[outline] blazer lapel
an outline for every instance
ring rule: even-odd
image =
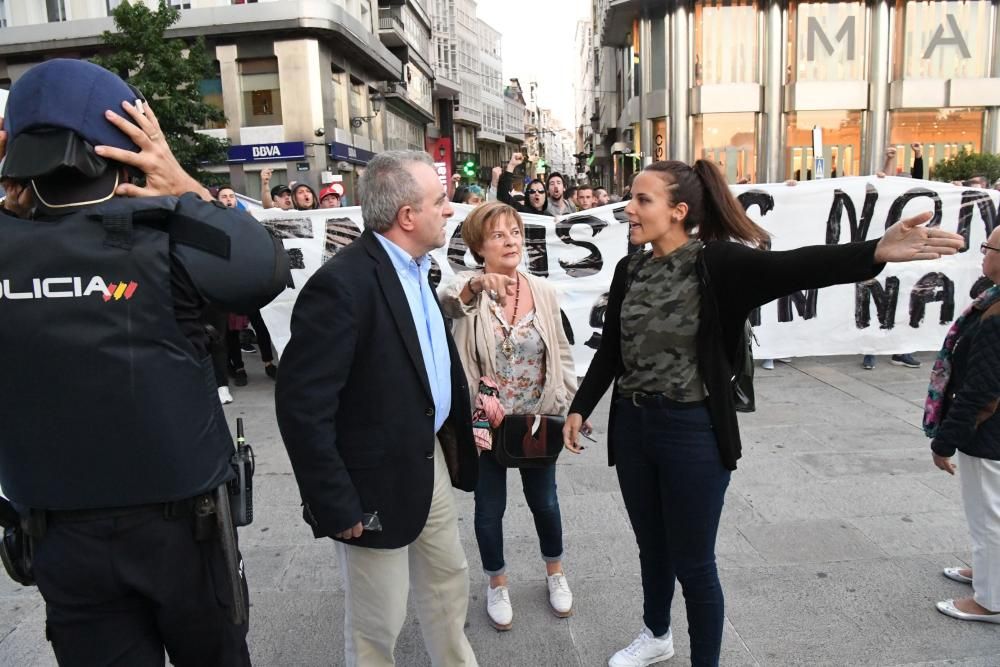
[[[365,244],[370,254],[376,261],[376,275],[390,311],[393,316],[404,345],[414,365],[425,391],[429,397],[433,398],[420,345],[415,323],[404,291],[395,267],[392,263],[385,250],[374,236],[374,232],[366,230],[359,239]]]

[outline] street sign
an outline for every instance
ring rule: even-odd
[[[308,162],[297,162],[296,167],[297,171],[301,172],[310,171],[310,166]]]

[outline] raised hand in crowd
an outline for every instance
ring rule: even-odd
[[[506,170],[509,172],[513,173],[516,167],[524,163],[525,159],[524,154],[517,152],[513,153],[508,163]]]

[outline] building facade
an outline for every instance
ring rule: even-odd
[[[405,147],[423,147],[422,126],[432,117],[430,101],[429,20],[420,0],[396,3],[397,19],[383,30],[377,4],[371,0],[348,0],[342,3],[293,0],[247,3],[224,0],[176,0],[171,3],[182,9],[181,18],[168,33],[168,37],[192,38],[201,35],[217,63],[214,74],[200,83],[204,100],[221,108],[229,121],[222,127],[205,127],[203,132],[231,141],[229,165],[209,166],[213,171],[227,172],[234,188],[257,198],[260,194],[260,171],[265,168],[275,169],[272,184],[302,181],[316,188],[335,179],[344,181],[349,201],[353,199],[358,168],[386,147],[388,135]],[[51,57],[91,57],[101,51],[101,32],[115,28],[109,14],[120,2],[109,0],[3,0],[0,10],[7,27],[0,31],[0,87],[7,87],[34,64]],[[407,65],[380,41],[380,35],[385,36]],[[142,0],[154,8],[155,0]]]
[[[479,164],[485,167],[502,166],[506,153],[506,144],[504,131],[506,108],[504,98],[504,88],[502,74],[501,33],[479,19],[480,72],[481,71],[480,83],[482,111],[482,124],[477,136],[478,142]]]
[[[997,4],[986,0],[877,0],[873,2],[825,2],[801,0],[733,0],[669,3],[658,0],[593,0],[596,112],[600,141],[595,141],[594,162],[603,168],[604,182],[620,192],[634,171],[654,159],[710,159],[719,163],[731,181],[746,177],[755,182],[866,174],[880,169],[887,145],[897,147],[896,171],[907,172],[912,158],[911,143],[922,143],[927,168],[961,150],[1000,152],[1000,15]]]

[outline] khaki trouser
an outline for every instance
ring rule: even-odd
[[[412,590],[425,646],[433,665],[442,667],[477,666],[476,658],[464,632],[469,594],[468,564],[458,534],[457,515],[449,476],[440,443],[436,442],[434,484],[429,514],[423,530],[413,543],[400,549],[372,549],[335,542],[345,589],[345,658],[348,667],[378,667],[394,665],[394,648],[406,616],[408,594]]]

